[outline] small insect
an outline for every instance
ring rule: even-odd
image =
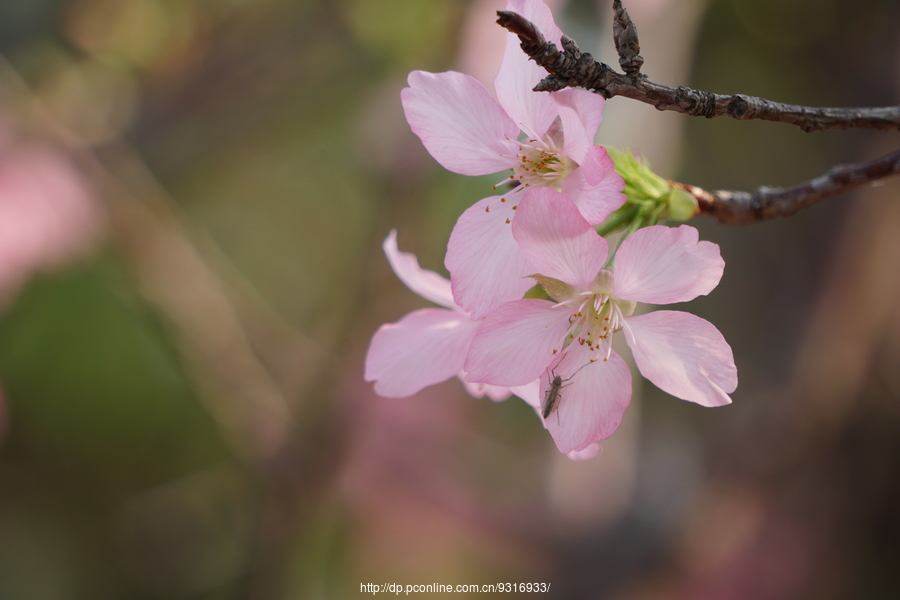
[[[542,416],[545,421],[553,412],[557,410],[561,397],[561,389],[568,386],[563,384],[572,380],[579,371],[590,364],[594,363],[594,359],[587,363],[578,369],[569,377],[564,379],[553,371],[551,371],[554,377],[546,394],[542,406]]]
[[[560,392],[563,387],[563,381],[569,381],[569,379],[563,380],[561,376],[554,373],[554,377],[546,394],[542,407],[542,416],[545,420],[557,409],[560,398]]]

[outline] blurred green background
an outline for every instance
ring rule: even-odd
[[[362,359],[375,328],[425,304],[393,276],[379,247],[390,228],[425,267],[440,271],[447,238],[459,213],[488,193],[494,178],[468,178],[445,172],[429,157],[404,121],[398,95],[410,70],[462,70],[491,82],[505,41],[492,15],[504,2],[479,0],[6,0],[0,3],[0,222],[0,552],[0,599],[337,599],[361,597],[360,584],[548,582],[551,598],[739,600],[898,598],[900,588],[900,184],[894,180],[822,203],[787,220],[734,228],[697,218],[702,237],[720,244],[727,266],[721,286],[684,308],[713,321],[733,347],[741,381],[729,408],[706,409],[668,397],[638,378],[627,418],[596,460],[574,463],[559,454],[531,409],[515,398],[502,403],[471,399],[454,379],[405,400],[381,400],[362,379]],[[638,25],[648,75],[657,82],[813,105],[897,105],[900,91],[900,5],[894,0],[632,0],[624,2]],[[801,133],[785,125],[692,119],[618,98],[609,101],[597,142],[642,152],[663,176],[711,189],[794,184],[818,175],[836,163],[868,159],[896,148],[897,134],[864,132]],[[608,2],[554,1],[557,23],[586,50],[615,65]],[[20,203],[66,198],[67,207],[29,213]]]

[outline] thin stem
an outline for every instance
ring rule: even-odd
[[[632,205],[629,209],[605,221],[596,229],[598,234],[605,237],[605,236],[614,231],[621,228],[626,223],[631,223],[639,209],[638,205]]]
[[[648,215],[648,210],[644,207],[639,207],[635,214],[629,227],[619,238],[616,242],[615,247],[609,255],[609,256],[604,268],[612,268],[614,263],[615,256],[619,248],[624,241],[626,239],[637,230],[640,229],[645,219]]]
[[[651,226],[656,225],[659,221],[663,212],[667,209],[667,205],[663,204],[660,204],[655,207],[647,218],[644,226],[647,227]]]

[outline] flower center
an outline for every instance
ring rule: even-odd
[[[568,302],[573,304],[577,303],[577,308],[569,318],[570,327],[567,333],[565,344],[567,345],[576,341],[582,345],[588,344],[590,351],[604,354],[607,359],[611,351],[611,335],[624,328],[625,318],[632,315],[636,307],[636,302],[616,299],[611,297],[613,274],[611,269],[603,268],[598,274],[590,290],[583,292]]]
[[[518,181],[526,187],[533,186],[548,186],[560,192],[559,180],[563,178],[577,167],[575,163],[561,154],[555,143],[549,138],[545,140],[529,139],[520,142],[516,156],[517,160],[510,179]]]

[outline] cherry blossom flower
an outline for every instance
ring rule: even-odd
[[[673,228],[656,226],[640,229],[623,241],[616,254],[614,269],[607,266],[608,246],[567,197],[547,188],[532,192],[521,201],[512,230],[536,278],[554,300],[524,299],[504,303],[484,319],[473,339],[465,367],[469,380],[510,387],[541,377],[541,397],[545,399],[555,377],[560,376],[559,401],[544,421],[561,452],[579,451],[613,433],[618,426],[631,397],[631,376],[625,361],[611,349],[612,334],[622,329],[640,373],[670,395],[706,406],[730,404],[729,394],[737,387],[737,375],[730,346],[712,324],[694,315],[677,311],[658,311],[634,316],[636,303],[663,304],[689,301],[716,288],[725,266],[716,244],[698,240],[697,230],[688,226]]]
[[[473,77],[457,72],[431,73],[416,70],[408,76],[409,87],[400,92],[407,121],[433,157],[448,170],[465,175],[485,175],[511,169],[513,173],[499,182],[495,188],[513,185],[505,194],[483,198],[460,217],[450,238],[445,264],[450,272],[454,299],[477,320],[503,302],[519,298],[532,284],[525,278],[531,269],[513,238],[510,225],[524,190],[545,186],[567,195],[590,224],[598,224],[625,202],[624,183],[603,147],[592,144],[602,119],[603,97],[583,90],[566,89],[555,93],[536,93],[531,90],[547,73],[527,58],[514,34],[508,34],[506,52],[494,83],[497,99]],[[535,23],[549,40],[559,44],[561,34],[547,6],[538,0],[510,0],[506,9],[516,11]]]
[[[391,231],[382,246],[394,272],[413,292],[445,308],[427,308],[411,312],[395,323],[382,325],[373,337],[366,357],[364,379],[369,382],[375,382],[375,390],[380,396],[397,398],[410,396],[428,386],[442,382],[454,376],[459,376],[468,392],[475,397],[487,396],[495,401],[505,400],[513,393],[529,400],[532,405],[538,404],[538,382],[522,382],[531,385],[517,386],[513,389],[481,383],[470,383],[466,381],[463,367],[470,344],[478,326],[453,300],[449,281],[437,273],[420,267],[414,254],[398,251],[396,231]]]
[[[479,324],[471,320],[468,314],[456,305],[451,295],[449,281],[432,271],[420,268],[415,255],[398,251],[396,231],[391,231],[383,244],[383,249],[395,273],[410,289],[425,298],[447,308],[441,309],[424,309],[410,313],[397,323],[383,325],[374,336],[367,355],[364,379],[374,383],[376,392],[385,397],[407,397],[430,385],[439,383],[455,375],[459,377],[468,393],[477,398],[486,396],[495,401],[502,401],[514,394],[530,405],[540,415],[541,407],[539,383],[537,379],[525,385],[508,387],[467,381],[463,366],[468,348]],[[600,454],[601,448],[595,443],[584,449],[566,454],[573,461],[587,460]]]

